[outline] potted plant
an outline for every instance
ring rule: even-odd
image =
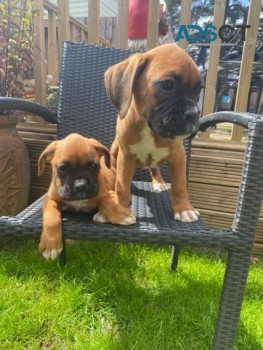
[[[32,78],[33,72],[33,25],[34,11],[33,9],[35,0],[2,0],[0,4],[0,88],[0,96],[23,97],[24,95],[24,87],[23,80]]]
[[[0,3],[0,97],[24,97],[25,93],[23,80],[29,78],[32,72],[33,46],[33,20],[34,14],[33,10],[34,0],[2,0]],[[27,206],[30,180],[30,172],[28,154],[25,146],[18,134],[16,129],[16,125],[18,121],[18,115],[11,113],[4,114],[0,113],[0,215],[15,215]]]

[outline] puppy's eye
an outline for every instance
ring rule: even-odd
[[[160,83],[163,90],[168,91],[172,91],[174,88],[174,83],[170,80],[166,80],[164,81],[163,81]]]
[[[62,165],[57,168],[58,174],[63,175],[65,175],[66,174],[68,170],[68,166],[66,165]]]
[[[95,162],[91,162],[93,163],[90,163],[90,168],[94,170],[97,170],[99,167],[99,163]]]

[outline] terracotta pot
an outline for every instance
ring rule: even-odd
[[[18,117],[13,115],[3,116],[0,115],[0,215],[15,215],[22,211],[28,205],[28,200],[30,181],[30,169],[28,153],[26,148],[16,129],[16,125],[18,121]]]

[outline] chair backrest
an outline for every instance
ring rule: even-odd
[[[108,67],[125,59],[133,52],[129,50],[117,49],[100,46],[91,45],[78,42],[72,42],[66,41],[64,44],[63,58],[61,70],[60,92],[58,111],[58,137],[62,138],[70,133],[75,132],[82,134],[83,136],[96,138],[105,144],[105,146],[110,147],[115,135],[117,112],[115,108],[107,97],[104,85],[104,74]]]
[[[107,68],[125,59],[136,51],[131,50],[111,48],[101,46],[91,45],[83,43],[66,41],[64,44],[59,94],[58,117],[58,138],[60,139],[71,133],[75,132],[87,137],[91,137],[97,139],[109,148],[115,136],[117,113],[106,94],[104,83],[104,74]],[[136,180],[151,181],[147,171],[138,170],[135,177]],[[161,171],[166,181],[170,179],[165,165]]]

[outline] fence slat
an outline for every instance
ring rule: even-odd
[[[44,9],[43,4],[43,0],[39,0],[34,7],[35,10],[39,11],[39,13],[34,19],[34,34],[33,38],[34,54],[34,66],[35,88],[35,98],[37,103],[46,104],[46,74],[45,51],[45,46],[44,29],[43,31],[44,25],[44,20],[43,13]]]
[[[190,0],[186,2],[184,1],[182,1],[181,6],[181,11],[180,15],[179,26],[182,25],[187,25],[191,24],[191,12],[192,0]],[[186,39],[185,39],[178,41],[178,46],[179,46],[185,50],[186,50],[189,44],[188,43]]]
[[[219,37],[218,37],[214,44],[215,45],[211,45],[210,50],[209,60],[207,73],[206,78],[205,91],[203,109],[202,114],[203,116],[213,112],[214,111],[214,107],[216,92],[216,87],[218,68],[219,64],[220,48],[220,43],[221,41]],[[214,19],[213,23],[216,28],[220,28],[224,22],[224,17],[226,4],[226,0],[216,0],[214,8]],[[209,138],[209,130],[208,132],[202,133],[202,138]]]
[[[55,12],[50,10],[49,12],[48,10],[48,73],[52,75],[53,75],[53,85],[55,85],[59,82],[57,67],[56,56],[57,42],[56,44],[57,39],[56,30],[57,32],[56,23],[56,14]]]
[[[117,44],[119,48],[127,48],[128,46],[128,27],[129,7],[129,0],[119,0],[118,3],[118,27],[117,40]]]
[[[75,41],[76,31],[75,25],[71,22],[70,25],[70,37],[72,41]]]
[[[158,44],[158,31],[159,11],[159,0],[152,0],[150,1],[149,2],[148,18],[147,37],[147,49],[149,50],[157,46]]]
[[[58,10],[58,24],[59,22],[58,31],[58,65],[60,68],[61,64],[63,48],[63,44],[65,40],[70,40],[70,26],[69,5],[69,0],[57,0]]]
[[[100,1],[98,0],[88,0],[88,43],[93,44],[98,44],[99,42],[99,21],[100,5]]]
[[[262,3],[258,0],[251,0],[248,15],[247,24],[252,26],[246,32],[246,39],[244,43],[241,63],[240,72],[240,76],[237,90],[237,94],[235,108],[236,111],[246,111],[247,109],[248,100],[250,85],[251,78],[253,66],[253,60],[255,52],[261,10]],[[242,137],[242,132],[243,128],[238,126],[234,126],[232,130],[231,139],[233,141],[240,141]]]

